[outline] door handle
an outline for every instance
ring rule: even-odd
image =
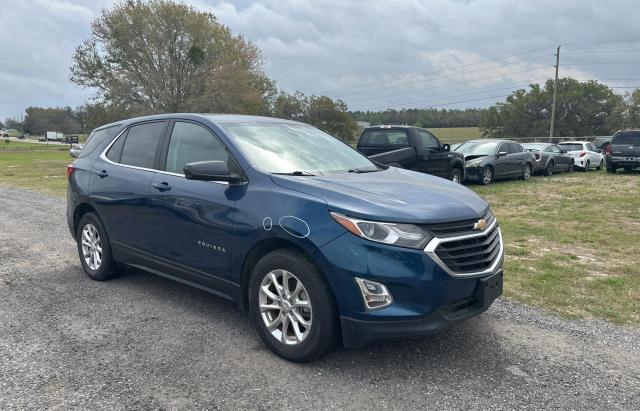
[[[96,171],[96,173],[99,177],[103,178],[108,176],[108,172],[105,170],[98,170],[100,171]]]
[[[171,187],[167,182],[164,182],[160,183],[153,183],[152,186],[156,189],[162,192],[165,191],[167,191],[171,189]]]

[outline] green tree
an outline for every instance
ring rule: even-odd
[[[43,134],[46,130],[55,131],[60,131],[66,134],[77,133],[82,132],[82,125],[75,113],[70,107],[56,108],[29,107],[25,110],[26,114],[23,126],[23,130],[29,134],[38,135]]]
[[[255,46],[240,36],[235,36],[210,13],[201,12],[190,6],[168,0],[151,0],[147,2],[129,0],[117,4],[92,23],[91,36],[76,48],[71,69],[71,82],[97,90],[96,98],[103,105],[94,107],[98,110],[108,108],[127,111],[128,115],[184,111],[207,112],[267,113],[275,91],[272,83],[264,73],[261,54]]]
[[[581,82],[571,78],[561,78],[558,83],[557,104],[554,135],[559,136],[580,136],[609,135],[619,127],[623,120],[620,109],[624,104],[622,96],[616,94],[608,87],[595,81]],[[549,80],[543,86],[532,84],[529,91],[522,89],[514,91],[503,103],[498,103],[483,113],[480,120],[480,126],[486,136],[501,137],[548,136],[550,122],[553,91],[553,81]]]

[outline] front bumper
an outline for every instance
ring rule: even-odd
[[[385,245],[365,240],[348,233],[341,236],[320,248],[321,254],[316,260],[324,273],[333,291],[340,314],[344,346],[360,347],[379,340],[431,334],[458,322],[479,314],[487,309],[493,303],[480,298],[481,284],[488,278],[498,274],[502,277],[502,243],[496,262],[488,269],[473,275],[457,275],[444,267],[428,253],[428,246],[425,251]],[[365,306],[354,277],[384,283],[393,297],[395,303],[382,309],[368,310]]]
[[[439,308],[431,313],[419,319],[400,321],[372,321],[360,320],[342,316],[341,321],[342,336],[344,346],[350,348],[359,348],[374,342],[410,337],[424,336],[434,334],[467,319],[478,315],[487,310],[496,298],[487,299],[482,297],[484,283],[479,282],[473,296]],[[499,277],[492,285],[498,287],[495,297],[502,295],[503,272],[501,268],[491,277]]]

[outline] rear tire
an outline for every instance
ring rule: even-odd
[[[293,249],[279,249],[269,253],[259,260],[252,272],[248,292],[249,310],[252,322],[264,343],[278,356],[294,362],[306,362],[319,357],[331,348],[337,340],[339,330],[338,323],[338,311],[330,288],[319,269],[301,253]]]
[[[615,174],[617,170],[615,168],[607,167],[607,169],[606,169],[608,174]]]
[[[600,171],[603,167],[603,165],[604,161],[602,159],[599,164],[596,168],[596,171]]]
[[[455,183],[462,184],[462,177],[463,173],[461,169],[456,167],[453,167],[448,178]]]
[[[524,168],[523,173],[521,177],[522,180],[525,181],[529,180],[531,176],[531,173],[532,169],[531,165],[527,163]]]
[[[105,281],[117,277],[122,271],[122,267],[113,258],[109,239],[102,223],[95,213],[90,212],[84,215],[79,222],[76,234],[77,246],[79,256],[84,272],[92,279],[98,281]]]

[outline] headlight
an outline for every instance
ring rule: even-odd
[[[479,166],[482,160],[483,159],[475,159],[473,160],[467,161],[465,165],[469,167],[472,167]]]
[[[347,217],[341,214],[330,212],[331,216],[341,225],[350,232],[356,235],[369,240],[381,243],[418,249],[422,248],[434,237],[416,225],[410,224],[378,222],[363,220]]]

